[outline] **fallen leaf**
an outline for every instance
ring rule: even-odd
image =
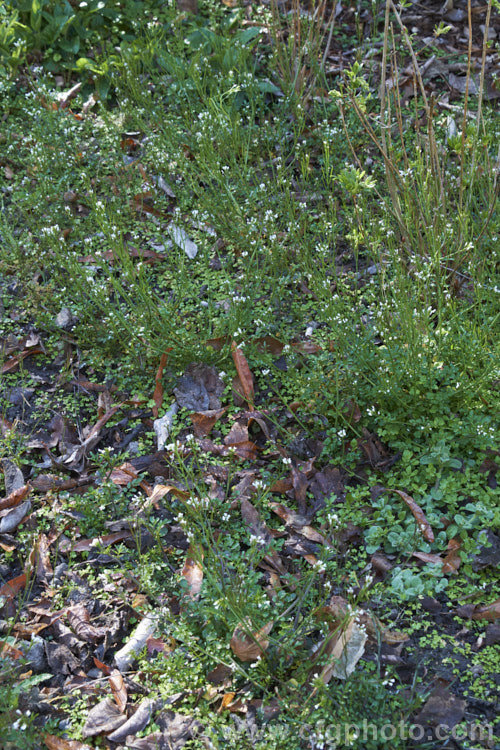
[[[189,739],[202,729],[201,723],[189,715],[176,713],[169,711],[163,711],[155,718],[155,722],[160,726],[161,730],[141,738],[129,738],[127,741],[127,750],[181,750]]]
[[[157,627],[158,623],[157,619],[150,616],[146,615],[141,621],[128,641],[118,652],[116,652],[114,658],[119,670],[122,672],[126,671],[133,662],[137,653],[139,653],[145,645],[148,637],[153,635]]]
[[[154,420],[153,425],[154,430],[157,436],[157,446],[159,452],[164,449],[166,442],[172,428],[174,418],[179,408],[178,404],[174,402],[162,417]]]
[[[173,242],[185,252],[189,259],[194,259],[198,252],[197,246],[190,238],[184,229],[171,222],[167,230]]]
[[[161,355],[159,366],[155,376],[155,387],[153,395],[154,406],[152,410],[154,418],[157,419],[163,400],[163,386],[162,382],[163,372],[167,362],[168,355],[168,351],[171,351],[171,348]]]
[[[441,683],[437,687],[414,719],[414,724],[433,727],[442,726],[451,729],[462,721],[467,703],[466,701],[456,697]]]
[[[373,568],[381,574],[384,575],[392,569],[393,565],[388,558],[384,555],[380,553],[376,553],[371,557],[370,562]]]
[[[203,570],[202,566],[196,557],[201,557],[203,560],[203,552],[199,553],[195,556],[195,550],[190,546],[182,571],[182,575],[187,582],[189,587],[189,597],[194,600],[198,599],[202,587],[203,577]]]
[[[391,489],[385,488],[384,491],[389,492],[393,492],[399,495],[406,504],[412,513],[425,540],[431,543],[434,542],[434,535],[431,527],[425,516],[423,511],[418,504],[414,501],[412,497],[405,492],[397,489]]]
[[[251,410],[253,410],[254,392],[253,377],[246,359],[242,352],[238,347],[235,341],[232,341],[231,346],[231,350],[236,369],[241,386],[243,394],[248,403]]]
[[[77,740],[69,740],[50,734],[43,735],[43,740],[48,750],[92,750],[89,745],[82,743]]]
[[[64,456],[64,464],[73,464],[78,462],[90,450],[100,441],[102,437],[100,433],[105,424],[111,419],[122,406],[123,404],[120,403],[113,407],[107,412],[94,424],[81,444],[74,449],[69,456]]]
[[[184,501],[190,498],[190,492],[182,489],[174,485],[164,485],[158,484],[154,487],[152,495],[148,499],[148,504],[153,504],[162,498],[169,493],[171,493],[179,499]]]
[[[67,613],[69,625],[78,638],[89,643],[96,643],[105,637],[107,631],[103,628],[96,628],[91,624],[90,615],[84,604],[79,603],[69,607]]]
[[[448,552],[443,561],[442,571],[444,574],[457,572],[462,562],[459,552],[462,543],[455,539],[450,539],[448,543]]]
[[[291,345],[294,350],[304,354],[313,354],[317,353],[323,349],[319,344],[311,341],[303,341],[301,342],[292,343]]]
[[[117,705],[110,698],[106,698],[91,709],[87,715],[86,721],[82,731],[82,736],[85,738],[107,732],[108,733],[113,731],[126,722],[127,718],[121,712]]]
[[[272,502],[268,504],[276,514],[290,527],[295,531],[311,541],[322,544],[326,544],[325,538],[311,526],[308,523],[308,519],[281,504]]]
[[[16,370],[22,360],[31,355],[45,352],[42,348],[34,348],[32,349],[28,349],[15,355],[5,362],[3,364],[0,369],[0,372],[3,374]]]
[[[152,636],[147,638],[146,644],[147,650],[148,655],[153,656],[159,653],[169,654],[176,649],[176,644],[173,638],[169,638],[167,642],[166,642],[160,638],[156,638]]]
[[[21,658],[25,656],[24,652],[18,649],[11,644],[5,641],[0,640],[0,656],[5,657],[16,660]]]
[[[108,740],[115,742],[124,742],[128,736],[135,735],[144,729],[150,721],[155,703],[154,699],[145,699],[140,704],[136,710],[126,722],[108,736]]]
[[[118,486],[127,486],[131,482],[138,477],[138,472],[131,463],[126,462],[114,468],[109,476],[109,479]]]
[[[432,564],[441,565],[443,562],[442,558],[438,555],[417,550],[412,553],[412,556],[417,558],[424,562]]]
[[[128,696],[127,688],[123,677],[119,670],[113,669],[108,679],[114,698],[120,712],[124,713],[126,708]]]
[[[225,413],[227,411],[227,407],[216,410],[208,410],[200,412],[196,412],[190,415],[193,425],[195,437],[205,437],[208,435],[215,424]]]
[[[53,574],[53,568],[50,559],[50,541],[46,534],[41,533],[36,541],[30,554],[30,563],[36,572],[36,579],[45,583],[47,583]]]
[[[500,618],[500,599],[498,599],[493,602],[487,605],[480,607],[476,607],[472,615],[472,619],[479,620],[486,620],[491,621]]]
[[[228,708],[233,702],[236,695],[236,693],[234,692],[228,692],[223,695],[221,704],[218,710],[218,713],[221,713],[223,710]]]
[[[231,649],[237,658],[244,662],[253,662],[262,656],[269,646],[269,639],[266,637],[272,629],[274,622],[272,621],[257,631],[252,632],[252,622],[248,620],[238,624],[234,630],[230,643]]]
[[[28,495],[30,491],[30,484],[28,483],[13,491],[6,497],[0,500],[0,510],[2,510],[13,507],[17,506]]]
[[[129,538],[134,535],[127,529],[118,532],[88,539],[81,540],[73,544],[68,539],[68,542],[60,545],[61,551],[66,552],[70,550],[77,552],[88,551],[95,548],[104,548],[123,540]]]
[[[324,684],[328,684],[332,677],[339,679],[346,679],[354,670],[356,665],[364,652],[367,638],[366,630],[356,622],[356,616],[352,615],[324,640],[316,653],[327,656],[327,662],[319,674],[313,672],[313,676],[317,676]],[[317,692],[317,688],[313,689],[312,696]]]

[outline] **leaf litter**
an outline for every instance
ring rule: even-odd
[[[112,595],[105,602],[101,592],[68,568],[67,555],[95,552],[105,565],[112,563],[113,556],[105,557],[112,546],[129,540],[137,544],[137,526],[134,518],[149,507],[154,514],[167,510],[173,497],[188,504],[195,491],[188,484],[175,480],[169,467],[172,447],[162,447],[156,454],[128,460],[109,471],[109,480],[120,491],[135,483],[144,499],[129,512],[130,520],[123,519],[124,529],[90,538],[67,537],[40,533],[25,571],[5,582],[0,589],[6,615],[23,595],[23,610],[30,615],[22,627],[15,628],[19,653],[31,658],[25,634],[36,634],[45,647],[38,670],[51,670],[54,676],[37,694],[37,701],[27,705],[49,705],[77,679],[81,689],[101,698],[88,713],[81,735],[84,740],[104,734],[113,744],[127,740],[127,747],[154,747],[164,741],[165,732],[155,732],[141,739],[132,739],[154,719],[156,724],[170,716],[170,727],[181,721],[177,747],[202,726],[165,709],[160,701],[136,697],[134,675],[139,654],[171,653],[173,647],[162,642],[158,619],[144,611],[133,628],[138,611]],[[252,374],[245,358],[235,345],[232,352],[248,411],[231,412],[223,401],[223,385],[214,368],[191,363],[172,390],[177,406],[187,409],[196,434],[178,445],[179,455],[190,456],[195,448],[203,455],[228,456],[230,451],[242,464],[232,479],[236,506],[251,538],[265,549],[275,537],[285,541],[280,551],[267,551],[256,561],[270,596],[281,587],[298,557],[316,566],[320,548],[335,551],[347,529],[327,529],[313,522],[331,491],[343,498],[349,479],[338,467],[316,467],[317,456],[304,461],[292,456],[272,437],[268,413],[253,408],[256,397]],[[58,486],[59,476],[27,482],[13,462],[3,462],[8,493],[0,502],[2,521],[20,507],[19,518],[0,538],[16,542],[15,532],[46,502],[44,493],[52,493],[53,503],[62,487],[78,490],[78,477],[90,486],[97,479],[92,473],[92,448],[114,436],[105,426],[127,408],[124,400],[109,407],[86,431],[86,435],[76,446],[63,440],[63,419],[53,421],[51,445],[57,465],[73,472],[77,477]],[[319,667],[311,669],[311,680],[318,678],[326,684],[333,679],[345,680],[373,650],[379,640],[398,652],[411,638],[382,624],[373,610],[351,610],[347,600],[336,594],[315,614],[318,621],[328,622],[328,634],[313,645],[310,662],[319,659]],[[271,645],[274,619],[258,626],[246,619],[235,626],[228,643],[238,663],[254,663],[265,657]],[[202,549],[192,547],[182,532],[174,542],[185,557],[179,571],[187,586],[187,597],[195,603],[203,594],[204,566]],[[268,508],[280,523],[269,527],[250,498],[258,495],[263,467],[276,459],[284,460],[285,476],[270,485],[272,495],[287,498],[286,502],[271,501]],[[457,616],[494,622],[500,617],[498,601],[486,606],[470,605],[456,609]],[[56,580],[74,579],[76,598],[57,611],[50,608]],[[433,533],[419,505],[403,490],[393,490],[405,502],[426,539]],[[164,401],[163,373],[168,357],[164,354],[152,386],[154,408],[149,419],[159,413]],[[225,691],[220,710],[240,711],[245,705],[238,691]],[[450,544],[446,554],[435,561],[455,572],[458,544]],[[221,498],[219,481],[224,477],[207,463],[204,475]],[[117,573],[117,584],[137,597],[139,588],[132,578]],[[95,685],[93,661],[108,673],[108,687]],[[206,438],[220,421],[226,424],[226,433],[222,440]],[[370,448],[369,461],[383,463],[388,459],[381,443],[374,454]],[[53,569],[49,551],[57,538],[60,562]],[[375,555],[372,561],[373,572],[390,570],[390,560],[375,562]],[[496,556],[478,553],[476,564],[488,565]],[[32,456],[44,448],[44,440],[31,441]],[[66,741],[47,734],[47,748]],[[433,704],[428,702],[421,716],[427,720]],[[234,670],[227,669],[225,680],[230,686]],[[31,493],[30,506],[23,507],[27,494]],[[349,538],[360,541],[355,528]],[[444,693],[437,693],[434,701],[442,701]],[[433,558],[421,552],[423,562]],[[163,464],[163,477],[155,472]],[[156,475],[156,485],[147,477]],[[99,395],[99,388],[87,389]],[[249,460],[254,468],[244,468]],[[311,695],[318,689],[311,684]],[[261,453],[267,447],[266,459]]]

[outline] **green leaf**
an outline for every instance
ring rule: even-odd
[[[259,80],[257,85],[259,89],[262,93],[270,93],[281,97],[284,95],[280,88],[267,79]]]

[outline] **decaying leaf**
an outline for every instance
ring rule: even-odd
[[[3,374],[15,371],[19,365],[25,358],[38,353],[44,353],[44,350],[41,348],[32,348],[19,353],[4,362],[0,368],[0,372]]]
[[[96,643],[105,637],[106,632],[104,628],[100,628],[94,627],[91,623],[90,615],[83,603],[78,603],[69,608],[67,613],[69,625],[78,638],[86,642],[92,643]]]
[[[98,537],[96,537],[89,539],[83,539],[73,544],[68,539],[66,542],[59,545],[61,551],[66,552],[70,550],[77,552],[87,551],[94,548],[105,548],[130,537],[134,535],[128,528],[120,531]]]
[[[0,511],[6,509],[14,507],[20,504],[29,493],[30,491],[30,484],[28,483],[17,489],[12,491],[8,496],[0,500]]]
[[[198,252],[198,247],[190,238],[184,229],[171,222],[168,228],[168,232],[173,242],[185,252],[189,259],[194,259]]]
[[[148,637],[154,634],[157,627],[157,619],[147,615],[141,621],[134,632],[132,636],[124,646],[116,653],[114,658],[119,670],[122,672],[126,671],[135,659],[136,654],[140,652],[145,645]]]
[[[500,599],[498,599],[493,602],[489,604],[480,607],[476,607],[472,615],[472,619],[481,620],[485,620],[492,621],[500,618]]]
[[[443,561],[442,567],[442,571],[444,574],[451,573],[456,574],[462,562],[459,552],[461,545],[460,541],[456,539],[450,539],[448,543],[448,552]]]
[[[242,351],[238,347],[235,341],[232,341],[231,346],[231,350],[236,369],[241,386],[243,394],[249,405],[249,409],[253,410],[254,392],[253,377],[247,361]]]
[[[174,485],[170,484],[165,485],[161,484],[156,484],[152,493],[148,499],[148,504],[155,504],[167,494],[171,493],[180,500],[187,500],[190,496],[190,492],[182,489]]]
[[[43,740],[48,750],[93,750],[90,746],[77,740],[69,740],[50,734],[43,734]]]
[[[415,723],[419,725],[434,727],[440,726],[450,729],[462,721],[467,702],[453,695],[445,684],[439,683],[435,689],[415,718]]]
[[[251,621],[247,620],[238,624],[234,630],[230,643],[231,649],[237,658],[244,662],[251,662],[255,661],[262,656],[269,646],[269,640],[266,636],[271,632],[274,622],[272,621],[256,631],[253,631],[253,626]]]
[[[14,646],[6,641],[0,640],[0,656],[15,660],[22,658],[25,656],[24,652]]]
[[[150,721],[155,704],[154,699],[145,699],[140,704],[137,709],[127,721],[109,735],[108,739],[113,742],[124,742],[128,736],[135,735],[146,727]]]
[[[50,541],[46,534],[40,534],[34,545],[30,554],[30,563],[35,570],[37,580],[46,583],[53,574],[53,569],[50,557]]]
[[[169,435],[172,428],[174,418],[177,412],[179,407],[177,403],[173,403],[162,417],[154,420],[153,426],[157,436],[157,445],[158,451],[163,450],[167,441]]]
[[[315,673],[323,683],[328,684],[332,677],[339,679],[346,679],[354,670],[365,649],[367,634],[365,628],[357,622],[356,616],[352,615],[346,620],[332,633],[328,636],[318,650],[319,654],[328,658],[319,675]],[[314,688],[313,695],[318,690]]]
[[[115,484],[119,486],[127,486],[131,482],[138,477],[138,472],[131,463],[126,462],[114,468],[108,478]]]
[[[207,410],[191,414],[191,420],[193,425],[195,437],[205,437],[208,435],[215,424],[225,413],[227,411],[227,407],[222,409],[212,410]]]
[[[434,542],[434,535],[431,527],[425,516],[423,511],[418,504],[414,501],[412,497],[405,492],[397,489],[387,489],[386,487],[385,492],[394,492],[404,501],[412,513],[425,540],[430,543]]]
[[[126,708],[128,696],[127,688],[123,677],[119,670],[113,669],[108,679],[114,698],[120,712],[124,713]]]
[[[189,597],[194,600],[198,599],[202,587],[203,579],[203,568],[197,557],[203,559],[203,552],[198,551],[196,555],[194,549],[190,546],[182,571],[182,575],[187,582],[189,587]]]
[[[155,387],[153,395],[154,406],[152,411],[155,419],[157,419],[159,411],[161,407],[163,399],[163,386],[162,382],[163,372],[167,362],[168,352],[164,352],[161,356],[159,366],[155,376]]]
[[[106,732],[112,732],[127,721],[126,716],[121,712],[119,708],[110,698],[106,698],[91,709],[88,714],[85,724],[82,730],[82,736],[86,738]]]
[[[311,526],[308,523],[308,519],[279,503],[273,502],[269,504],[272,509],[286,524],[288,526],[298,533],[310,540],[322,544],[326,544],[325,538]]]

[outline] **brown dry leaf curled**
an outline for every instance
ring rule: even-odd
[[[472,615],[472,619],[479,620],[486,620],[491,621],[500,618],[500,599],[498,599],[493,602],[487,605],[480,607],[476,607]]]
[[[29,483],[27,483],[17,489],[13,490],[8,496],[0,500],[0,510],[7,509],[19,505],[24,498],[29,494],[31,488]]]
[[[127,688],[123,677],[118,669],[113,669],[108,679],[114,697],[119,710],[123,713],[126,708],[128,696]]]
[[[442,570],[443,574],[451,573],[456,575],[462,561],[459,552],[462,543],[455,539],[450,539],[448,543],[448,552],[443,561]]]
[[[326,639],[321,650],[328,657],[327,662],[319,674],[319,678],[327,685],[333,676],[339,679],[346,679],[354,670],[356,665],[364,652],[367,636],[365,628],[356,622],[356,618],[354,614]],[[318,690],[314,688],[313,695]]]
[[[236,368],[237,373],[241,384],[244,397],[248,401],[250,410],[253,410],[254,392],[253,377],[250,368],[246,359],[242,352],[238,347],[235,341],[232,341],[231,346],[232,355]]]
[[[152,410],[154,418],[158,418],[159,410],[161,407],[163,400],[163,386],[162,382],[163,372],[167,362],[168,353],[172,349],[170,348],[161,355],[159,366],[155,376],[155,387],[153,395],[154,406]]]
[[[262,656],[269,646],[269,640],[267,636],[270,632],[274,624],[273,620],[257,631],[252,630],[253,627],[251,621],[247,619],[243,622],[238,624],[234,630],[230,643],[231,649],[237,658],[244,662],[251,662],[255,661]]]
[[[44,734],[43,740],[48,750],[92,750],[88,744],[84,744],[77,740],[69,740],[50,734]]]
[[[431,543],[434,542],[434,535],[431,527],[425,516],[423,511],[418,504],[414,501],[412,497],[405,492],[397,489],[384,488],[386,492],[393,492],[399,495],[406,504],[412,513],[425,540]]]
[[[200,556],[203,560],[203,552],[196,554],[195,550],[190,546],[182,571],[182,575],[189,585],[189,595],[191,599],[196,600],[199,596],[203,581],[203,568],[196,558]]]
[[[193,424],[194,432],[195,436],[199,438],[207,436],[217,421],[223,416],[228,407],[215,410],[208,410],[201,412],[196,412],[190,415],[191,420]]]

